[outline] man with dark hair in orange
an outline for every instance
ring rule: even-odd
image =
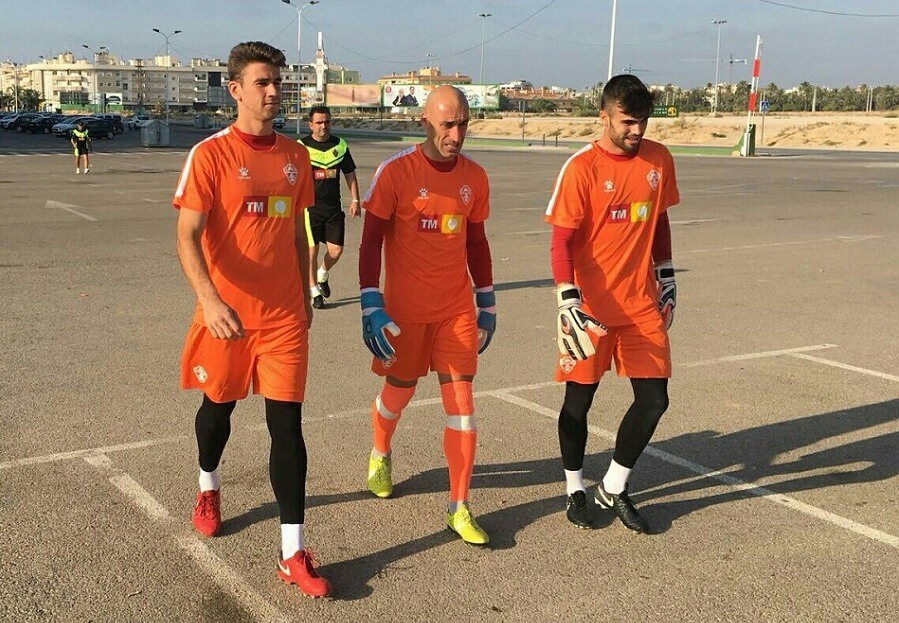
[[[487,348],[497,325],[491,256],[484,225],[489,213],[489,186],[485,170],[461,153],[469,121],[469,109],[465,95],[449,85],[436,88],[428,97],[421,121],[428,135],[422,143],[396,154],[379,165],[365,200],[367,210],[360,249],[359,266],[364,341],[374,356],[371,370],[386,380],[372,406],[373,448],[369,459],[368,486],[373,494],[384,499],[392,494],[391,441],[403,408],[411,401],[418,379],[436,370],[446,417],[443,446],[449,470],[450,493],[445,525],[469,544],[486,545],[490,539],[469,511],[468,496],[477,440],[472,389],[479,354]],[[379,289],[383,246],[385,268],[384,295]]]
[[[304,594],[318,598],[330,594],[330,583],[318,574],[303,539],[307,456],[300,423],[308,363],[308,331],[313,315],[305,282],[310,262],[304,227],[304,209],[315,201],[308,151],[300,144],[273,131],[272,123],[281,106],[281,68],[287,66],[282,51],[262,42],[246,42],[233,47],[228,62],[229,92],[237,103],[238,115],[235,124],[198,143],[187,157],[172,204],[178,210],[177,249],[182,268],[197,297],[197,307],[185,341],[181,369],[181,387],[201,389],[205,394],[195,420],[200,469],[198,494],[192,524],[203,535],[213,537],[221,528],[219,463],[230,434],[230,417],[237,401],[246,397],[252,382],[253,392],[264,395],[266,420],[271,440],[269,474],[281,517],[281,551],[277,572],[283,581],[297,585]]]
[[[653,105],[651,92],[633,75],[618,75],[606,83],[601,100],[602,138],[577,151],[562,167],[546,212],[546,221],[552,225],[551,266],[557,289],[559,355],[555,379],[566,383],[565,396],[557,426],[568,494],[567,518],[581,529],[598,527],[587,503],[582,471],[587,435],[587,414],[601,378],[615,360],[617,375],[630,378],[635,399],[619,425],[612,463],[595,493],[596,504],[611,509],[628,529],[642,534],[651,530],[629,498],[627,483],[633,467],[654,433],[657,424],[668,405],[667,384],[671,374],[669,335],[676,299],[668,209],[679,202],[673,159],[665,146],[643,138]]]

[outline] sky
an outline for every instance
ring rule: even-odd
[[[899,84],[899,0],[617,0],[613,73],[633,72],[650,85],[673,84],[687,89],[715,82],[716,71],[721,82],[750,80],[757,35],[762,37],[760,84],[788,88],[805,82],[828,87]],[[379,76],[431,66],[439,66],[444,74],[461,73],[480,81],[483,41],[483,79],[489,84],[524,79],[538,86],[557,86],[581,89],[607,80],[613,0],[323,0],[302,10],[302,62],[313,61],[318,31],[322,32],[328,61],[361,72],[363,83],[374,83]],[[297,55],[297,10],[278,0],[43,0],[36,2],[0,0],[0,60],[28,63],[69,50],[82,59],[92,55],[83,45],[96,49],[104,45],[121,58],[147,58],[165,52],[165,38],[151,29],[183,32],[170,37],[171,53],[184,63],[193,57],[226,59],[231,46],[244,40],[262,40],[283,49],[293,64]]]

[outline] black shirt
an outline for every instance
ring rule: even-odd
[[[316,167],[315,158],[311,158],[313,161],[312,170],[315,183],[315,207],[323,209],[341,209],[340,182],[340,172],[346,174],[354,172],[356,167],[348,147],[347,147],[342,159],[337,160],[329,166],[325,167],[320,163]],[[316,140],[309,134],[301,139],[302,144],[320,152],[327,152],[332,149],[329,156],[337,156],[337,148],[340,143],[340,138],[332,134],[326,141],[320,142]]]

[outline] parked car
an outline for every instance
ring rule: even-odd
[[[16,119],[12,121],[7,129],[14,130],[18,132],[24,132],[23,126],[27,123],[33,120],[38,119],[42,116],[40,113],[24,113],[19,115]]]
[[[3,129],[8,130],[12,129],[12,124],[24,113],[15,113],[5,117],[0,121],[0,125]]]
[[[84,122],[84,127],[89,133],[89,137],[99,139],[103,138],[112,140],[117,133],[113,120],[98,118],[93,119],[89,119]]]
[[[286,123],[285,117],[283,115],[279,115],[274,118],[272,122],[274,128],[282,129],[285,127]]]
[[[147,115],[134,115],[128,122],[128,126],[133,130],[141,129],[147,125],[152,121],[151,117]]]
[[[121,133],[124,132],[125,127],[123,122],[122,115],[118,113],[106,113],[98,115],[99,118],[110,120],[113,124],[117,133]]]
[[[52,126],[51,130],[53,134],[59,137],[68,139],[72,130],[74,129],[78,121],[86,121],[97,118],[90,116],[70,116],[64,118],[62,121]]]
[[[23,132],[50,134],[53,126],[63,120],[65,116],[59,115],[45,115],[40,117],[29,120],[21,126]]]

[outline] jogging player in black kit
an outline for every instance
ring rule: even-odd
[[[345,214],[342,209],[340,193],[340,173],[343,172],[352,197],[349,208],[350,218],[360,217],[362,208],[354,161],[345,140],[331,134],[331,112],[326,106],[316,106],[310,109],[308,121],[311,133],[299,140],[309,151],[315,185],[315,205],[306,210],[306,226],[310,249],[310,292],[314,307],[320,309],[324,307],[324,299],[330,298],[329,272],[343,253],[345,229]],[[326,250],[320,266],[318,262],[318,244],[325,242]]]

